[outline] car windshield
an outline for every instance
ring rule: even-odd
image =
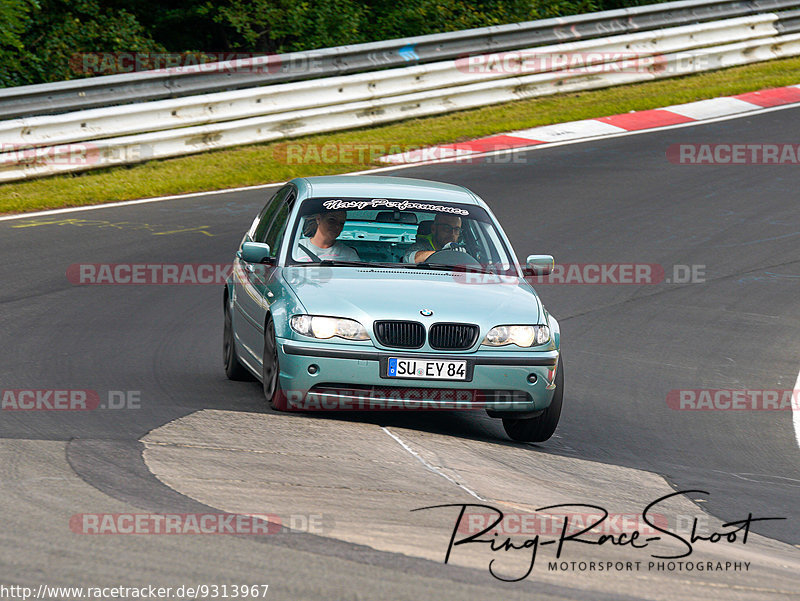
[[[484,209],[478,206],[419,200],[352,198],[323,198],[304,200],[290,243],[289,264],[310,264],[322,262],[333,265],[353,265],[388,266],[412,269],[465,269],[515,275],[516,268],[492,219]]]

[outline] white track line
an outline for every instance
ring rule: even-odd
[[[395,171],[427,165],[457,162],[483,157],[536,150],[632,135],[637,135],[728,120],[749,117],[774,111],[797,108],[800,103],[763,108],[741,113],[697,121],[670,125],[648,129],[631,131],[558,142],[538,144],[530,146],[432,160],[424,162],[395,165],[347,173],[342,175],[359,175],[380,173],[386,171]],[[282,185],[286,182],[275,183],[211,191],[151,198],[95,205],[0,216],[1,221],[108,208],[200,196],[231,193],[241,191],[259,189]]]
[[[242,191],[260,189],[283,185],[286,182],[279,182],[245,187],[190,193],[184,194],[116,202],[96,205],[73,207],[51,210],[47,210],[10,215],[0,216],[0,221],[51,215],[75,212],[110,208],[129,205],[144,204],[168,200],[181,199],[203,196],[223,194]]]
[[[424,467],[454,484],[475,498],[482,501],[487,501],[485,499],[467,487],[461,484],[426,461],[417,453],[412,449],[400,438],[385,427],[380,428],[391,437],[420,462]]]

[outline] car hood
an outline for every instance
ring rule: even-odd
[[[309,314],[327,315],[357,319],[370,330],[374,320],[403,320],[471,323],[480,325],[483,333],[493,326],[503,324],[538,324],[543,320],[541,305],[533,289],[522,278],[441,271],[423,270],[338,267],[286,267],[282,276],[295,293]],[[434,311],[431,317],[422,317],[420,310]]]

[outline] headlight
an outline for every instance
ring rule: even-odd
[[[550,334],[549,327],[544,325],[505,325],[492,328],[487,334],[482,343],[487,346],[503,346],[511,344],[515,344],[521,347],[527,347],[536,346],[544,344],[550,340]]]
[[[307,315],[295,315],[290,320],[290,325],[293,330],[303,335],[320,339],[327,339],[338,337],[350,340],[370,340],[364,327],[358,322],[350,319]]]

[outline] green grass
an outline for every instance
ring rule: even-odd
[[[346,145],[347,149],[367,144],[372,149],[401,150],[469,139],[542,125],[610,115],[800,83],[800,58],[790,58],[683,77],[592,91],[544,97],[432,117],[414,119],[382,126],[311,136],[271,143],[246,146],[172,159],[156,160],[127,167],[117,167],[0,185],[0,213],[13,213],[100,203],[285,181],[292,177],[331,174],[367,169],[378,164],[367,152],[354,152],[351,159],[335,162],[286,160],[286,142],[308,145]]]

